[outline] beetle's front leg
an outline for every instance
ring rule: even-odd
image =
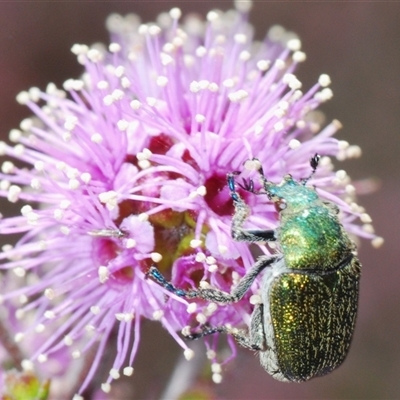
[[[235,210],[232,221],[231,232],[232,238],[237,241],[257,242],[258,241],[273,241],[277,240],[276,232],[273,230],[247,230],[243,229],[244,223],[249,214],[249,208],[240,196],[235,187],[235,182],[234,178],[235,174],[231,173],[227,175],[227,181],[230,192],[231,198],[232,198]]]

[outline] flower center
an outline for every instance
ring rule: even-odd
[[[230,196],[226,181],[226,176],[219,174],[215,174],[208,178],[205,183],[205,186],[207,190],[205,197],[204,197],[207,204],[212,210],[215,213],[220,216],[232,215],[234,211],[233,203]]]

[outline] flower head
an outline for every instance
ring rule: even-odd
[[[322,197],[337,204],[342,212],[342,222],[350,233],[380,242],[373,233],[369,217],[354,201],[354,187],[345,171],[334,172],[330,157],[341,159],[358,156],[361,149],[332,137],[341,125],[336,120],[321,129],[317,106],[332,97],[328,75],[322,75],[314,86],[305,91],[293,71],[305,58],[298,38],[278,27],[272,27],[263,42],[253,42],[251,25],[247,22],[247,10],[208,13],[206,22],[190,17],[181,24],[179,8],[159,17],[158,24],[139,24],[137,17],[113,15],[107,20],[113,41],[108,48],[74,45],[72,50],[85,70],[82,79],[65,81],[63,91],[50,83],[45,92],[35,88],[19,94],[16,100],[29,107],[35,116],[22,121],[19,130],[12,130],[10,136],[13,146],[1,142],[0,153],[25,163],[22,168],[7,160],[1,166],[0,194],[11,202],[22,202],[21,215],[3,219],[0,223],[1,234],[21,234],[15,246],[6,246],[0,256],[4,274],[16,273],[20,280],[19,286],[3,292],[2,301],[14,304],[22,298],[27,300],[17,306],[16,317],[30,319],[22,336],[36,335],[39,343],[28,357],[34,362],[46,362],[61,351],[69,354],[67,363],[94,353],[92,366],[81,383],[79,393],[83,392],[94,376],[107,346],[116,345],[117,355],[101,389],[110,391],[110,383],[122,374],[131,376],[140,338],[140,325],[143,318],[159,320],[183,349],[188,359],[194,355],[177,333],[202,324],[243,326],[248,323],[258,284],[239,304],[223,306],[198,300],[189,303],[173,294],[165,301],[166,290],[146,278],[146,271],[154,262],[179,287],[187,288],[210,285],[228,291],[255,261],[247,245],[232,241],[230,230],[233,207],[226,184],[226,173],[243,169],[244,161],[257,156],[269,181],[278,181],[288,172],[298,179],[309,175],[309,159],[316,151],[323,156],[321,166],[311,181]],[[253,196],[242,193],[253,212],[248,220],[248,228],[270,229],[277,226],[277,216],[267,196]],[[217,361],[216,349],[208,344],[212,360]],[[354,222],[360,216],[365,229]],[[261,252],[270,253],[267,247],[259,245]],[[115,345],[110,340],[113,332],[117,337]],[[214,381],[221,380],[216,372]]]

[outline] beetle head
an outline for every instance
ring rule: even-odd
[[[309,207],[318,200],[319,197],[314,188],[307,187],[306,184],[310,178],[314,175],[321,157],[319,154],[315,154],[310,160],[310,164],[312,171],[310,175],[306,178],[301,180],[300,182],[293,179],[291,175],[286,175],[280,184],[274,184],[271,182],[267,181],[262,172],[261,173],[264,188],[269,198],[275,203],[277,211],[280,212],[287,210],[289,212],[294,212],[303,210]]]
[[[293,212],[300,211],[309,207],[318,200],[319,197],[314,188],[306,186],[301,182],[294,180],[291,175],[286,175],[281,183],[277,184],[267,181],[264,182],[264,187],[270,200],[274,202],[278,212],[286,211]]]

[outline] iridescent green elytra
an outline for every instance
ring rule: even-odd
[[[259,171],[265,193],[275,205],[280,215],[280,227],[276,230],[246,230],[242,228],[249,212],[248,208],[236,191],[234,178],[235,174],[228,174],[228,185],[235,208],[232,224],[232,236],[235,240],[251,242],[266,241],[277,241],[281,252],[272,256],[261,256],[230,294],[213,288],[186,291],[175,287],[163,277],[156,267],[152,266],[148,274],[170,291],[181,297],[200,298],[219,303],[230,303],[239,301],[251,286],[257,276],[264,270],[261,286],[261,302],[254,307],[249,332],[224,326],[206,327],[200,332],[191,334],[186,338],[195,339],[218,332],[231,334],[240,345],[259,352],[261,365],[276,379],[281,381],[300,382],[329,373],[343,362],[349,349],[356,318],[360,272],[361,266],[355,254],[355,247],[337,217],[338,209],[333,204],[321,201],[315,189],[305,185],[317,168],[320,155],[315,155],[310,161],[313,171],[309,178],[298,182],[288,174],[279,185],[266,180],[258,160],[254,159]],[[244,189],[254,192],[253,181],[245,182]]]

